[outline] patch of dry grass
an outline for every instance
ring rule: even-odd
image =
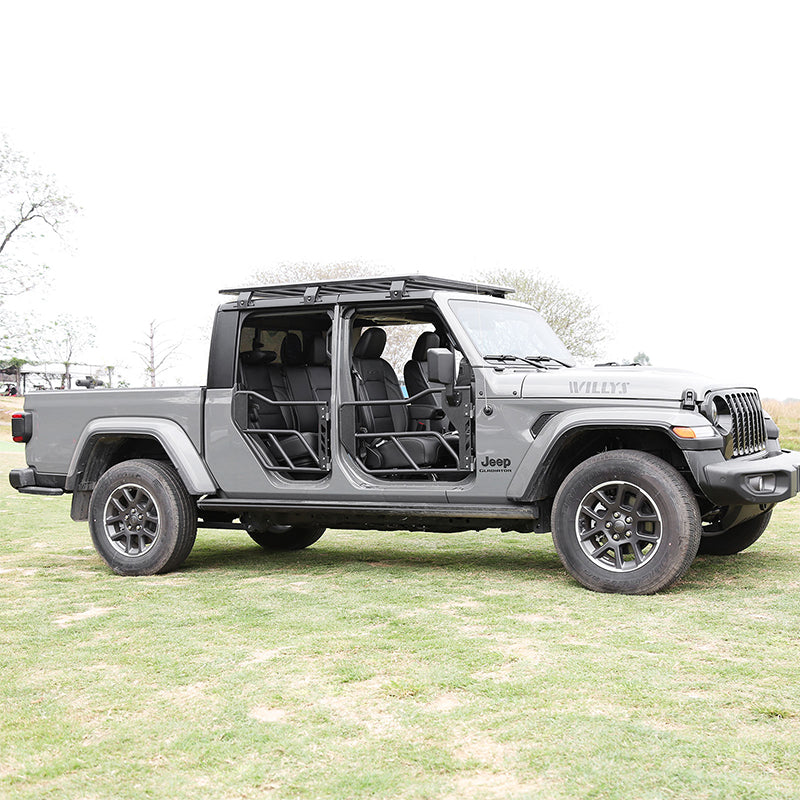
[[[10,440],[11,426],[11,417],[13,413],[22,410],[23,404],[23,398],[19,397],[6,397],[0,396],[0,441],[6,441]]]
[[[780,429],[780,441],[782,446],[787,449],[800,450],[800,401],[785,402],[768,399],[763,402],[763,406],[772,417]]]

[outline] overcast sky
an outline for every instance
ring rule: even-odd
[[[800,253],[800,4],[793,2],[440,2],[120,3],[47,1],[3,7],[1,130],[43,170],[55,173],[84,211],[72,235],[74,251],[53,254],[50,290],[25,299],[46,314],[64,309],[95,319],[98,363],[127,362],[131,377],[142,379],[133,348],[152,318],[167,320],[188,341],[173,379],[203,383],[207,344],[201,339],[223,287],[248,283],[253,272],[287,261],[366,261],[380,272],[419,272],[457,278],[497,266],[541,271],[593,300],[612,334],[603,358],[627,359],[644,350],[655,365],[684,367],[761,387],[763,397],[800,397],[799,257]]]

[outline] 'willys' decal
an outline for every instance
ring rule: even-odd
[[[571,394],[627,394],[630,386],[630,382],[626,381],[621,382],[609,381],[569,381],[569,390]]]

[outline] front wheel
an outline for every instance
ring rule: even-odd
[[[701,535],[701,520],[698,505],[687,483],[672,466],[651,454],[628,450],[616,450],[595,455],[576,467],[564,480],[555,498],[552,515],[554,545],[567,571],[584,586],[595,591],[631,594],[651,594],[672,586],[686,573],[697,553]]]
[[[92,539],[98,553],[114,572],[121,575],[149,575],[171,571],[181,565],[193,547],[197,529],[197,515],[192,501],[175,469],[168,463],[137,458],[117,464],[102,475],[92,493],[89,512],[89,522]]]

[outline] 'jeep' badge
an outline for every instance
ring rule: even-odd
[[[512,461],[508,458],[485,456],[482,461],[479,462],[479,472],[499,472],[510,473]]]

